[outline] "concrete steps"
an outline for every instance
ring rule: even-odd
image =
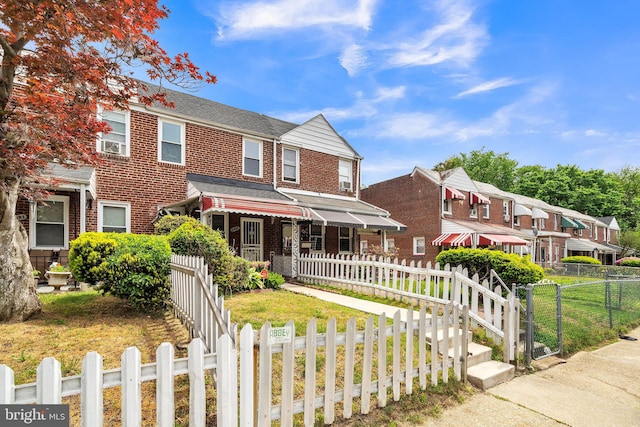
[[[511,380],[515,375],[515,368],[512,364],[492,360],[492,348],[473,342],[468,342],[467,369],[467,378],[470,383],[479,388],[486,390],[497,385]],[[451,359],[454,354],[454,350],[450,347],[448,355]]]

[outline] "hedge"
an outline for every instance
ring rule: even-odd
[[[436,262],[443,266],[448,263],[452,266],[461,266],[469,271],[469,277],[477,273],[481,281],[489,278],[490,271],[492,268],[506,284],[525,284],[537,282],[543,278],[544,274],[544,270],[539,266],[530,261],[528,256],[522,257],[516,254],[508,254],[502,251],[487,249],[457,248],[440,252],[436,258]]]
[[[572,263],[585,264],[602,265],[601,261],[595,258],[587,256],[570,256],[561,259],[562,264],[563,263]]]

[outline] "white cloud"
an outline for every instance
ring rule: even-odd
[[[603,137],[607,135],[605,132],[600,131],[593,129],[589,129],[584,132],[584,134],[585,136],[590,137]]]
[[[408,113],[404,114],[397,114],[384,117],[370,130],[377,138],[387,138],[411,140],[418,140],[428,138],[440,138],[455,134],[461,126],[457,123],[446,119],[438,114],[430,113]]]
[[[447,62],[451,62],[466,66],[473,62],[487,42],[488,36],[487,30],[483,25],[473,22],[473,8],[463,1],[441,0],[435,4],[441,23],[423,32],[417,39],[401,43],[397,49],[389,58],[389,65],[396,67],[405,66],[417,66],[432,65]]]
[[[484,82],[460,93],[455,96],[455,98],[460,98],[471,95],[488,92],[501,88],[516,85],[521,83],[521,81],[508,78],[501,78],[495,80]]]
[[[322,26],[341,26],[369,30],[377,0],[359,0],[355,5],[353,1],[343,0],[326,0],[321,2],[314,0],[281,0],[273,2],[255,1],[242,2],[228,1],[222,5],[220,15],[217,20],[219,38],[230,39],[239,39],[250,38],[266,32],[271,32]]]
[[[356,44],[352,44],[345,48],[339,58],[341,66],[347,70],[349,76],[355,76],[362,69],[367,65],[367,57],[366,52],[362,46]]]

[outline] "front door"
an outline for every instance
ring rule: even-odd
[[[263,225],[263,219],[241,218],[241,257],[249,261],[262,261],[263,259],[262,243]]]

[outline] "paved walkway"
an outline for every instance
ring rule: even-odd
[[[522,427],[567,425],[572,426],[605,427],[640,426],[640,327],[626,335],[639,340],[635,341],[621,339],[617,342],[594,351],[578,353],[565,361],[557,358],[548,358],[536,363],[539,370],[532,374],[519,376],[509,382],[494,387],[485,392],[479,392],[466,402],[447,410],[437,419],[432,418],[423,426],[518,426]],[[297,285],[285,284],[283,289],[306,294],[331,302],[378,315],[384,311],[391,316],[398,308]],[[406,309],[402,317],[406,319]]]

